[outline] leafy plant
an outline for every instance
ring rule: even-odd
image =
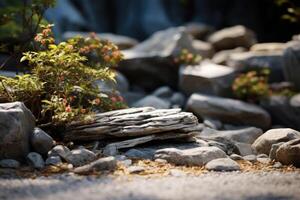
[[[174,62],[177,64],[192,65],[199,64],[202,59],[203,58],[199,55],[191,53],[189,50],[185,49],[181,49],[179,54],[175,59],[174,57]]]
[[[44,123],[51,122],[55,124],[65,123],[77,119],[82,119],[96,111],[104,111],[122,108],[126,106],[123,102],[123,99],[112,92],[111,94],[102,94],[95,83],[96,80],[114,80],[114,72],[112,69],[122,59],[122,55],[116,46],[110,42],[97,39],[94,34],[87,38],[77,37],[61,43],[55,44],[51,29],[51,25],[42,26],[42,32],[36,35],[35,40],[39,47],[39,51],[32,51],[24,53],[21,62],[27,61],[31,69],[31,75],[18,76],[16,79],[8,78],[2,80],[3,88],[0,87],[0,96],[9,101],[18,100],[31,103],[30,99],[40,97],[38,102],[33,105],[29,105],[30,108],[35,107],[35,108],[42,107],[37,116],[40,123]],[[9,83],[16,83],[16,85],[24,85],[24,87],[15,87]],[[27,85],[33,84],[40,87],[27,87]],[[21,91],[29,94],[22,96]]]
[[[270,93],[268,82],[269,73],[270,73],[269,69],[262,69],[264,70],[256,71],[251,71],[240,75],[235,79],[233,83],[232,88],[234,95],[238,98],[246,101],[255,103],[262,99],[263,98],[268,97]]]
[[[276,0],[276,3],[280,6],[284,7],[286,10],[286,14],[283,15],[282,18],[290,21],[291,22],[298,22],[300,19],[300,5],[298,0]]]

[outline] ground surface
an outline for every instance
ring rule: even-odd
[[[300,199],[300,172],[236,172],[220,173],[210,172],[195,176],[190,175],[177,177],[171,176],[161,177],[129,176],[123,176],[119,177],[111,176],[98,177],[92,176],[58,175],[47,177],[41,177],[34,179],[25,178],[21,179],[15,178],[6,179],[0,178],[0,199],[20,199],[24,200],[29,199],[51,199],[55,200],[70,199],[75,200],[87,199],[91,200],[108,199],[120,199],[124,200],[135,199],[149,200],[170,199],[177,199],[196,200],[203,199],[207,200],[214,199],[226,199],[230,200],[239,199],[244,199],[248,200],[257,199],[273,199],[277,200],[282,199]]]

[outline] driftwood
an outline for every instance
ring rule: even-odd
[[[64,141],[84,141],[99,140],[111,138],[120,138],[120,140],[128,140],[128,138],[140,137],[144,137],[139,139],[133,140],[133,142],[139,142],[147,140],[156,140],[159,138],[167,138],[188,135],[192,132],[199,131],[198,120],[192,113],[182,112],[181,109],[157,109],[150,107],[144,107],[142,108],[133,108],[114,111],[104,113],[96,114],[93,122],[86,123],[80,122],[73,122],[67,126],[64,136]],[[116,146],[130,146],[130,141],[128,145],[126,142],[119,144]]]

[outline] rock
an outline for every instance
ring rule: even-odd
[[[261,108],[255,105],[247,103],[237,100],[225,98],[211,96],[198,94],[192,94],[187,103],[187,110],[192,112],[196,115],[202,118],[211,118],[219,120],[224,123],[228,123],[232,124],[253,126],[264,129],[269,128],[271,123],[269,114]]]
[[[226,156],[226,155],[223,151],[216,147],[197,147],[199,148],[195,148],[184,150],[180,150],[175,148],[171,148],[163,149],[156,151],[155,155],[155,159],[156,158],[164,159],[171,163],[179,165],[196,166],[202,166],[206,164],[208,162],[214,159],[227,157]]]
[[[183,27],[177,28],[169,28],[169,29],[157,32],[147,40],[139,44],[133,48],[129,50],[123,51],[124,57],[123,61],[120,64],[119,70],[127,77],[132,85],[138,85],[144,88],[148,91],[152,91],[160,86],[165,85],[175,88],[177,87],[178,79],[178,74],[179,66],[174,65],[174,58],[177,57],[182,49],[186,49],[192,53],[196,53],[196,51],[192,45],[192,40],[191,36],[186,33]]]
[[[295,105],[295,101],[297,97],[292,97],[289,101],[289,98],[285,96],[273,95],[266,100],[262,101],[261,106],[269,112],[272,118],[272,123],[275,124],[279,124],[284,126],[285,127],[289,127],[298,130],[300,130],[300,117],[299,119],[300,111],[300,106]]]
[[[47,154],[51,149],[54,144],[54,141],[52,137],[50,136],[45,132],[42,129],[38,128],[34,128],[31,138],[31,144],[35,152],[37,152],[43,155]]]
[[[218,148],[225,152],[228,155],[232,154],[232,153],[237,151],[237,148],[234,142],[230,140],[224,138],[218,137],[214,138],[212,140],[208,140],[208,142],[207,142],[209,146],[213,146]]]
[[[147,96],[141,99],[133,104],[133,107],[153,107],[157,109],[166,109],[170,108],[171,104],[168,101],[158,97],[150,95]]]
[[[48,157],[57,156],[61,157],[62,159],[66,160],[69,155],[71,154],[71,151],[65,146],[61,145],[57,145],[48,152]]]
[[[246,50],[245,48],[241,47],[236,47],[238,48],[227,50],[223,50],[218,52],[213,56],[212,61],[214,63],[221,65],[226,65],[227,62],[231,54],[236,53],[245,52]]]
[[[37,169],[41,169],[44,168],[45,164],[45,163],[41,155],[35,152],[30,152],[27,156],[27,160],[28,164],[32,166]]]
[[[172,97],[173,93],[172,89],[170,87],[166,86],[163,86],[156,89],[156,90],[152,92],[152,95],[157,97],[160,98],[165,98],[167,99]]]
[[[250,49],[250,51],[258,52],[262,51],[264,52],[268,51],[266,52],[282,51],[286,48],[286,43],[257,43],[259,44],[254,44]]]
[[[46,165],[51,165],[58,166],[62,164],[62,161],[60,157],[58,156],[50,156],[52,157],[48,157],[45,162]]]
[[[237,147],[239,154],[239,155],[244,156],[250,155],[254,153],[253,148],[252,150],[251,144],[236,142],[235,145]]]
[[[145,107],[141,108],[134,108],[124,109],[101,113],[95,115],[95,121],[85,122],[80,121],[69,123],[64,134],[64,141],[84,141],[101,140],[105,138],[113,138],[117,139],[129,137],[142,137],[151,135],[156,139],[160,140],[180,137],[185,138],[189,137],[197,131],[201,129],[199,126],[198,120],[192,113],[182,112],[181,109],[156,109],[152,107]]]
[[[80,174],[87,174],[94,171],[102,171],[106,170],[110,171],[115,169],[117,166],[117,162],[115,158],[113,157],[104,157],[106,158],[101,158],[97,160],[83,166],[75,168],[74,171],[75,173]]]
[[[239,25],[238,26],[228,27],[230,28],[225,28],[216,32],[209,36],[208,41],[209,42],[214,46],[216,50],[232,49],[238,47],[243,47],[247,48],[251,47],[255,42],[256,44],[256,37],[253,31],[250,30],[243,26]]]
[[[0,104],[0,128],[1,126],[0,133],[0,159],[6,159],[6,158],[10,159],[23,160],[29,152],[29,140],[33,130],[35,126],[35,119],[31,112],[26,107],[23,103],[19,102],[15,102],[11,103],[6,103]]]
[[[254,155],[245,155],[247,156],[243,156],[244,161],[245,160],[253,163],[257,161],[257,157]]]
[[[231,93],[231,85],[236,75],[235,74],[234,70],[228,67],[211,63],[207,61],[203,62],[199,65],[188,66],[184,66],[180,68],[179,77],[179,86],[182,92],[186,94],[186,95],[190,95],[197,92],[207,94],[225,96]]]
[[[257,161],[263,164],[267,164],[271,163],[271,159],[269,158],[261,158],[257,157]]]
[[[233,160],[229,158],[218,158],[220,159],[216,159],[212,160],[205,165],[206,169],[214,171],[236,171],[240,170],[240,167],[238,163]]]
[[[209,128],[216,130],[218,130],[222,128],[222,122],[221,122],[218,120],[217,120],[206,118],[205,120],[204,118],[203,124]]]
[[[270,157],[266,154],[259,154],[258,153],[257,158],[268,158]]]
[[[110,41],[119,47],[119,49],[127,49],[133,47],[138,44],[138,41],[134,39],[127,36],[118,35],[110,33],[97,33],[96,36],[101,39]],[[66,40],[76,36],[88,37],[90,33],[86,32],[78,32],[72,31],[68,31],[63,34],[63,38]]]
[[[173,94],[170,99],[169,99],[171,103],[173,106],[176,105],[180,107],[182,107],[184,105],[185,101],[185,97],[182,93],[178,92],[177,92],[173,93]]]
[[[128,159],[124,160],[120,161],[118,161],[126,167],[128,167],[132,165],[132,160]]]
[[[259,153],[269,154],[272,146],[274,144],[282,142],[287,142],[294,139],[300,138],[300,134],[299,132],[289,128],[280,128],[276,129],[272,129],[266,132],[258,138],[257,139],[253,144],[252,147]]]
[[[20,162],[16,160],[10,159],[2,159],[4,160],[0,160],[0,167],[3,168],[13,168],[15,169],[20,167]]]
[[[260,69],[266,68],[270,69],[270,82],[280,82],[285,80],[283,76],[283,68],[284,64],[283,59],[283,52],[281,51],[269,51],[271,52],[265,51],[258,51],[256,52],[250,52],[232,53],[229,57],[226,63],[228,66],[233,68],[234,69],[239,72],[243,72]]]
[[[299,76],[300,70],[299,65],[300,67],[300,41],[296,41],[288,43],[288,47],[285,50],[283,56],[283,68],[285,79],[290,82],[292,82],[295,87],[296,90],[300,90],[300,81]]]
[[[214,54],[215,52],[213,46],[209,43],[199,40],[193,40],[192,44],[198,55],[199,55],[203,58],[211,58]]]
[[[163,164],[167,163],[167,160],[163,159],[156,159],[153,161],[160,163],[165,163]]]
[[[230,157],[230,159],[237,161],[238,160],[243,160],[243,157],[237,154],[231,154]]]
[[[125,101],[129,107],[132,107],[133,104],[146,96],[144,93],[140,92],[135,92],[129,91],[131,92],[127,92],[123,94],[122,95]]]
[[[293,97],[291,97],[290,101],[290,105],[294,108],[300,108],[300,94],[298,94],[294,95]]]
[[[131,166],[127,168],[128,172],[131,174],[137,174],[145,171],[145,168],[141,166]]]
[[[186,32],[194,37],[194,38],[199,39],[205,39],[206,36],[213,31],[213,27],[206,25],[207,24],[198,23],[192,22],[194,23],[189,23],[185,25],[186,31]]]
[[[92,161],[96,159],[96,157],[95,153],[84,148],[79,148],[81,149],[76,149],[71,151],[71,153],[66,155],[65,160],[69,163],[70,163],[75,167],[81,166],[91,162]]]
[[[96,84],[101,92],[104,93],[110,94],[113,91],[118,91],[122,94],[128,92],[129,88],[129,83],[127,79],[124,75],[117,71],[115,71],[116,74],[115,81],[109,80],[100,80],[96,81]]]
[[[269,156],[271,160],[276,160],[276,153],[278,149],[281,145],[285,143],[286,142],[281,142],[273,144],[272,143],[271,149],[269,155]]]
[[[278,168],[276,169],[281,168],[284,166],[279,162],[275,162],[273,166],[273,168]]]
[[[300,167],[300,138],[299,138],[287,142],[281,145],[280,146],[276,152],[276,160],[285,165],[291,165],[291,164],[297,167]]]
[[[246,128],[242,128],[234,130],[222,130],[220,131],[209,129],[209,132],[206,128],[205,131],[202,131],[201,136],[203,136],[207,138],[211,138],[220,137],[235,141],[237,142],[244,143],[252,144],[257,138],[263,134],[263,132],[261,129],[253,127],[250,127]]]
[[[152,159],[154,154],[153,152],[149,151],[144,151],[136,149],[131,149],[127,151],[126,150],[125,154],[127,157],[135,159]]]

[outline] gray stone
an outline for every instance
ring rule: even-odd
[[[284,166],[279,162],[275,162],[273,166],[273,168],[278,168],[276,169],[281,168]]]
[[[214,171],[236,171],[240,170],[240,167],[238,163],[233,160],[229,158],[218,158],[220,159],[215,159],[209,162],[205,165],[206,169]]]
[[[231,154],[230,157],[231,159],[236,161],[239,160],[243,160],[243,157],[237,154]]]
[[[263,164],[267,164],[271,163],[271,159],[269,158],[261,158],[257,157],[257,161]]]
[[[258,153],[257,158],[268,158],[270,157],[266,154],[259,154]]]
[[[300,41],[294,41],[289,43],[288,42],[288,47],[286,48],[284,52],[283,58],[284,66],[283,64],[284,71],[283,69],[284,73],[285,79],[290,82],[292,82],[295,87],[295,89],[300,90],[300,81],[299,77],[300,69]]]
[[[156,158],[164,159],[171,163],[179,165],[196,166],[202,166],[206,164],[208,162],[214,159],[227,157],[226,156],[226,154],[220,149],[216,147],[200,147],[196,148],[188,149],[184,150],[180,150],[175,148],[171,148],[163,149],[156,151],[155,155],[155,159]]]
[[[68,147],[62,145],[58,145],[54,147],[48,152],[48,157],[57,156],[61,157],[62,159],[66,160],[66,159],[71,153],[71,152]]]
[[[206,130],[201,132],[201,135],[206,137],[207,138],[211,138],[220,137],[235,141],[236,142],[252,144],[257,138],[263,134],[263,132],[261,129],[253,127],[250,127],[246,128],[242,128],[234,130],[223,130],[217,131],[219,130],[205,129]]]
[[[286,43],[256,43],[258,44],[254,44],[250,49],[250,51],[260,52],[261,51],[266,52],[283,51],[286,47],[287,46]]]
[[[251,144],[236,142],[235,145],[237,147],[238,151],[241,156],[245,156],[253,154],[254,152],[251,146]]]
[[[227,65],[226,64],[231,54],[235,53],[244,52],[246,51],[246,49],[242,47],[236,47],[238,48],[227,50],[223,50],[218,52],[213,56],[212,61],[213,62],[217,64],[223,65]]]
[[[192,112],[199,117],[204,118],[211,118],[220,120],[224,123],[228,123],[232,124],[253,126],[264,129],[270,128],[271,120],[269,114],[264,110],[258,106],[237,100],[212,96],[197,94],[192,94],[187,103],[187,110]]]
[[[252,162],[252,163],[257,161],[257,159],[256,155],[245,155],[247,156],[243,156],[243,159],[247,161]]]
[[[132,49],[123,51],[124,57],[123,61],[120,64],[119,70],[128,78],[130,83],[134,85],[138,85],[147,90],[152,91],[160,86],[165,85],[175,88],[177,87],[178,79],[178,72],[179,66],[174,65],[174,58],[177,57],[182,49],[186,49],[192,53],[196,53],[196,51],[192,45],[192,37],[186,33],[184,27],[177,28],[171,28],[157,32],[147,40],[139,44]]]
[[[166,100],[152,95],[149,95],[141,99],[133,104],[133,107],[153,107],[159,109],[166,109],[170,108],[171,105],[169,101]]]
[[[208,61],[204,61],[199,65],[183,66],[180,68],[179,75],[179,86],[182,92],[187,95],[190,95],[197,92],[206,94],[215,95],[225,96],[231,93],[231,85],[236,75],[234,69],[224,66],[215,64]]]
[[[208,142],[207,142],[209,146],[211,146],[216,147],[220,149],[226,153],[228,155],[233,154],[231,153],[236,152],[237,148],[234,142],[225,138],[217,137],[213,138],[212,140],[208,140]]]
[[[222,128],[222,122],[218,121],[220,120],[209,119],[211,118],[206,118],[205,120],[204,118],[203,124],[209,128],[213,129],[218,130]]]
[[[300,94],[298,94],[294,95],[293,97],[291,97],[290,101],[290,105],[295,108],[299,108],[300,106]]]
[[[48,152],[49,151],[50,151],[54,144],[54,141],[52,137],[50,136],[45,132],[41,129],[39,128],[35,128],[32,134],[31,139],[31,144],[35,152],[37,152],[43,155],[47,154]]]
[[[203,58],[211,58],[214,54],[215,53],[214,48],[210,43],[199,40],[193,40],[192,44],[194,48],[197,52],[197,54],[201,56]]]
[[[96,36],[101,39],[110,41],[119,47],[119,49],[127,49],[133,47],[138,44],[138,41],[134,39],[127,36],[113,34],[111,33],[97,33]],[[68,31],[63,34],[63,38],[66,40],[76,36],[86,37],[90,36],[88,32],[80,32],[72,31]]]
[[[70,151],[72,152],[65,157],[65,158],[67,162],[72,164],[75,167],[81,166],[91,162],[92,161],[96,159],[96,155],[93,152],[83,148],[79,148],[81,149],[77,149]]]
[[[26,107],[23,103],[19,102],[14,102],[12,103],[6,103],[0,104],[0,159],[4,159],[8,158],[9,159],[24,160],[26,156],[29,152],[29,145],[30,135],[31,135],[35,125],[35,119],[31,112]]]
[[[58,156],[50,156],[52,157],[48,157],[45,162],[46,165],[51,165],[58,166],[62,164],[62,161],[60,157]]]
[[[278,149],[281,145],[285,143],[286,142],[281,142],[273,144],[272,143],[271,149],[269,155],[269,156],[271,160],[276,160],[276,153]]]
[[[154,150],[152,151],[147,151],[147,149],[143,151],[141,150],[135,149],[131,149],[127,151],[126,150],[125,154],[127,157],[137,159],[152,159],[154,154]]]
[[[4,160],[0,160],[0,167],[3,168],[15,168],[15,169],[20,167],[20,162],[16,160],[10,159],[2,159]]]
[[[128,106],[132,107],[133,104],[141,99],[145,97],[145,94],[141,92],[136,92],[130,91],[128,92],[127,92],[123,94],[122,95],[124,99]]]
[[[141,166],[131,166],[127,168],[128,172],[131,174],[137,174],[145,171],[145,168]]]
[[[208,41],[213,44],[216,50],[232,49],[238,47],[243,47],[247,48],[251,47],[255,42],[256,44],[256,37],[253,31],[250,30],[243,26],[239,25],[238,26],[228,27],[230,28],[225,28],[216,32],[209,36]]]
[[[95,171],[102,171],[106,170],[110,171],[115,169],[117,166],[117,162],[115,158],[111,156],[109,157],[101,158],[97,160],[83,166],[75,168],[74,171],[75,173],[82,174],[86,174]]]
[[[132,164],[132,160],[131,159],[127,159],[125,160],[119,161],[120,163],[127,167],[131,166]]]
[[[27,156],[27,160],[28,164],[37,169],[41,169],[44,168],[45,164],[45,163],[42,157],[39,153],[34,152],[30,152]]]
[[[272,129],[266,132],[258,138],[257,139],[253,144],[252,147],[259,153],[269,154],[271,149],[272,145],[281,142],[286,142],[295,139],[300,138],[300,134],[299,132],[289,128],[280,128],[276,129]]]
[[[163,86],[156,89],[156,90],[152,92],[152,95],[160,98],[167,98],[167,99],[171,97],[173,94],[173,92],[171,88],[167,86]]]
[[[182,93],[178,92],[177,92],[173,93],[173,94],[170,99],[169,99],[172,105],[177,105],[181,107],[184,105],[185,101],[185,97]]]
[[[291,165],[291,164],[297,167],[300,167],[300,138],[298,138],[285,143],[281,145],[280,146],[276,152],[276,160],[285,165]]]
[[[236,71],[241,72],[266,68],[270,69],[270,82],[280,82],[285,80],[283,76],[283,52],[281,51],[274,51],[268,52],[262,51],[259,51],[255,52],[248,52],[234,53],[230,55],[226,64],[230,67],[234,68]]]

